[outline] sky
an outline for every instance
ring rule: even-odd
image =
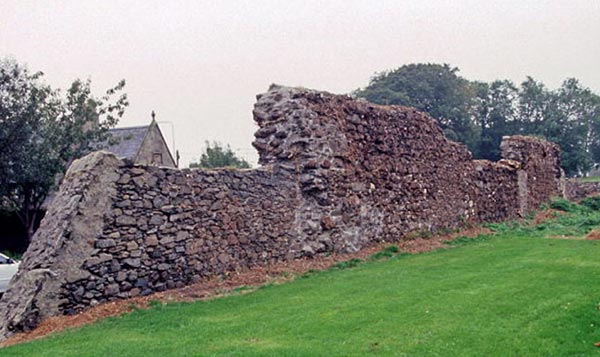
[[[154,1],[80,0],[76,1],[0,0],[0,58],[12,58],[34,71],[44,71],[46,81],[54,87],[65,88],[76,78],[91,79],[94,93],[99,96],[125,78],[130,105],[118,126],[147,125],[153,109],[169,144],[181,152],[181,167],[199,158],[208,140],[229,144],[238,155],[256,165],[257,155],[251,144],[256,128],[251,116],[256,94],[265,92],[271,83],[312,88],[337,93],[347,93],[367,85],[373,74],[411,63],[447,63],[460,69],[460,74],[470,80],[510,79],[518,84],[529,75],[554,89],[569,77],[578,78],[582,84],[600,94],[600,0],[583,0],[425,1],[352,0]]]

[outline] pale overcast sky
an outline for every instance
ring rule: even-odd
[[[176,147],[181,151],[183,164],[199,157],[206,139],[228,143],[241,155],[255,164],[257,156],[250,144],[255,130],[251,112],[257,93],[264,92],[271,83],[308,87],[338,93],[346,93],[366,85],[373,73],[417,62],[448,63],[461,69],[461,75],[473,80],[509,79],[518,83],[530,75],[555,89],[566,77],[574,77],[600,94],[600,0],[435,1],[283,0],[228,1],[116,1],[108,0],[48,1],[0,0],[0,57],[12,57],[32,70],[42,70],[50,84],[64,88],[76,78],[91,78],[97,95],[126,78],[130,105],[119,126],[149,124],[151,111],[156,110],[157,120],[174,122]],[[162,124],[163,132],[171,145],[171,127]]]

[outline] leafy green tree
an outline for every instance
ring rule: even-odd
[[[246,168],[250,168],[250,164],[242,158],[238,158],[229,145],[223,147],[220,143],[214,142],[212,145],[206,140],[206,149],[202,154],[198,163],[190,163],[189,168],[221,168],[225,167]]]
[[[508,80],[499,80],[489,83],[468,81],[458,75],[458,68],[453,68],[446,64],[411,64],[375,76],[366,88],[358,90],[352,94],[380,104],[394,104],[411,106],[428,113],[438,120],[447,137],[466,144],[475,157],[496,160],[500,157],[499,146],[502,136],[518,134],[542,137],[560,145],[562,166],[568,175],[585,174],[596,163],[600,162],[600,97],[574,79],[567,79],[558,90],[548,90],[544,84],[529,77],[518,87]]]
[[[471,119],[471,111],[474,97],[473,88],[468,81],[458,75],[458,68],[453,68],[446,64],[408,64],[392,71],[384,72],[375,76],[366,88],[355,91],[354,95],[364,98],[374,103],[386,105],[400,105],[411,106],[428,113],[439,121],[440,125],[449,139],[465,143],[473,151],[477,150],[478,133]]]
[[[528,76],[526,80],[520,85],[517,103],[517,125],[520,129],[522,133],[531,133],[540,134],[543,130],[542,126],[550,110],[553,100],[551,91],[546,88],[544,84]]]
[[[98,143],[108,139],[108,129],[114,126],[123,114],[128,102],[125,94],[120,94],[116,100],[112,100],[123,88],[125,84],[123,80],[115,87],[108,90],[105,96],[98,98],[91,94],[89,81],[76,80],[64,95],[41,81],[42,72],[33,73],[11,60],[0,60],[0,205],[3,210],[15,211],[27,231],[29,239],[34,234],[34,225],[43,202],[73,160],[97,148]]]
[[[518,90],[513,83],[507,80],[498,80],[489,84],[478,82],[473,82],[472,85],[475,90],[475,103],[472,110],[474,121],[478,124],[480,131],[479,138],[479,142],[475,153],[478,158],[482,158],[490,160],[497,160],[501,157],[499,148],[502,136],[513,134],[519,131],[515,124],[516,122],[516,113],[515,102],[518,97]]]
[[[568,175],[584,174],[588,172],[592,165],[600,159],[600,115],[600,97],[581,85],[578,80],[572,78],[565,80],[558,90],[550,91],[542,84],[529,77],[521,85],[517,107],[518,111],[518,123],[520,131],[525,134],[539,136],[556,143],[561,147],[561,163],[563,168]]]
[[[568,173],[584,174],[589,171],[593,163],[599,157],[594,157],[594,153],[598,151],[600,118],[600,97],[581,85],[577,79],[568,78],[554,95],[554,100],[551,107],[554,111],[548,114],[544,124],[544,128],[550,127],[555,130],[546,136],[561,145],[563,166]]]

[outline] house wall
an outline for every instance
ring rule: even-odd
[[[145,138],[134,160],[137,163],[147,165],[155,165],[175,168],[177,165],[171,156],[166,142],[159,129],[157,124],[153,122],[149,128]],[[160,154],[162,158],[162,163],[160,164],[155,162],[153,158],[155,154]]]
[[[24,258],[20,271],[0,304],[0,337],[31,328],[48,316],[73,313],[102,302],[136,296],[181,286],[261,265],[334,252],[356,251],[380,241],[394,241],[473,223],[516,218],[536,208],[543,201],[559,193],[556,175],[560,172],[557,146],[541,140],[521,137],[504,139],[502,154],[508,157],[498,162],[475,160],[464,146],[446,139],[434,119],[411,108],[376,105],[347,97],[303,89],[273,86],[267,93],[260,95],[254,109],[254,118],[259,127],[253,144],[258,150],[263,167],[253,170],[224,170],[175,169],[131,164],[108,153],[95,153],[74,163]]]

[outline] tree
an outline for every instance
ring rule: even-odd
[[[523,133],[534,133],[539,134],[543,130],[542,125],[550,109],[549,107],[552,102],[552,93],[547,89],[543,83],[538,82],[528,75],[526,80],[522,82],[519,91],[517,103],[517,109],[518,115],[517,119],[518,125]]]
[[[581,85],[578,80],[572,78],[565,80],[560,88],[554,91],[547,90],[543,84],[529,77],[521,85],[518,102],[518,124],[522,133],[539,136],[556,143],[561,147],[561,164],[567,175],[583,174],[587,173],[594,162],[598,162],[600,158],[600,97]]]
[[[505,80],[497,80],[489,84],[478,82],[473,82],[472,85],[475,90],[475,103],[473,106],[473,119],[478,125],[480,130],[479,139],[479,143],[476,149],[476,157],[491,160],[497,160],[501,157],[499,148],[502,136],[516,133],[520,130],[515,126],[516,114],[515,101],[518,97],[518,91],[512,82]]]
[[[215,142],[212,145],[206,140],[206,149],[202,154],[199,163],[190,163],[189,168],[220,168],[225,167],[246,168],[250,168],[250,164],[242,158],[238,158],[228,144],[225,148],[219,143]]]
[[[446,64],[411,64],[374,76],[366,88],[358,90],[352,94],[380,104],[395,104],[411,106],[428,113],[438,120],[447,137],[466,144],[475,157],[493,160],[500,159],[499,146],[502,136],[519,134],[538,136],[558,144],[561,148],[561,164],[567,175],[586,174],[595,162],[600,162],[600,97],[573,78],[567,79],[558,90],[548,90],[544,84],[529,77],[518,87],[508,80],[499,80],[489,83],[468,81],[458,75],[458,68],[453,68]]]
[[[562,148],[561,157],[565,171],[571,174],[586,174],[591,168],[594,161],[598,159],[594,154],[599,151],[600,132],[598,131],[600,124],[600,97],[581,85],[577,79],[569,78],[563,82],[562,86],[552,95],[553,100],[550,107],[553,111],[547,114],[543,124],[544,133],[549,132],[546,136],[551,140],[557,142]],[[555,130],[545,129],[549,127]]]
[[[474,97],[473,88],[468,81],[458,75],[458,68],[453,68],[446,64],[409,64],[392,71],[382,73],[375,76],[366,88],[355,91],[354,96],[362,97],[374,103],[389,105],[400,105],[411,106],[428,113],[439,121],[440,125],[449,139],[465,143],[473,151],[477,150],[478,133],[471,119],[471,111]]]
[[[2,209],[15,212],[26,229],[29,241],[34,232],[34,225],[43,203],[48,195],[73,160],[97,148],[98,143],[108,139],[108,129],[117,123],[128,104],[126,94],[121,94],[113,101],[113,97],[124,88],[125,82],[121,81],[117,86],[107,91],[105,96],[98,98],[91,94],[89,81],[76,80],[64,95],[41,81],[44,74],[40,72],[32,73],[26,68],[11,60],[0,60],[0,205]]]

